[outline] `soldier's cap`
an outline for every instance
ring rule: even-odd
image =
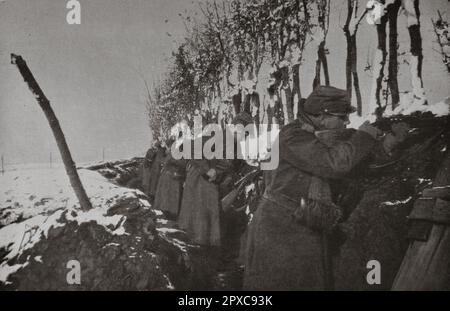
[[[327,114],[331,115],[340,116],[345,116],[352,113],[357,110],[352,106],[346,90],[344,90],[329,86],[319,86],[315,88],[315,89],[308,98],[307,98],[303,108],[304,112],[313,115]]]
[[[235,118],[233,119],[232,124],[235,125],[241,124],[245,127],[249,124],[253,123],[253,119],[251,115],[249,113],[245,112],[240,112],[242,113],[237,114]]]

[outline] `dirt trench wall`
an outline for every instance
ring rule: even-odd
[[[353,211],[344,226],[348,236],[340,251],[335,264],[336,289],[343,290],[390,290],[395,277],[400,266],[408,246],[407,234],[409,228],[407,218],[411,211],[415,200],[419,197],[423,189],[430,186],[439,169],[444,158],[450,156],[448,151],[450,131],[447,118],[433,118],[423,115],[391,120],[383,120],[383,126],[388,127],[392,122],[401,121],[407,122],[413,128],[410,137],[402,147],[402,154],[412,153],[410,156],[392,165],[379,169],[365,169],[350,179],[346,203]],[[381,267],[381,284],[369,285],[366,278],[369,271],[367,263],[372,260],[377,260]],[[424,150],[415,151],[418,145],[425,146]]]
[[[173,225],[158,212],[142,206],[138,198],[128,198],[120,202],[109,210],[108,215],[123,215],[127,218],[123,225],[127,234],[117,235],[111,233],[117,228],[106,228],[93,221],[79,224],[75,221],[69,221],[65,215],[58,220],[63,226],[49,229],[48,235],[31,248],[26,250],[18,257],[9,260],[8,265],[27,264],[9,277],[8,284],[0,283],[0,290],[66,290],[70,291],[91,290],[162,290],[185,289],[203,289],[210,288],[212,283],[211,273],[208,274],[209,261],[199,253],[196,248],[188,244],[184,233],[173,228]],[[67,265],[72,259],[80,263],[81,284],[71,284],[67,280],[70,271],[74,271]]]

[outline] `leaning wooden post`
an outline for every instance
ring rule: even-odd
[[[44,94],[34,77],[23,58],[19,55],[11,54],[11,63],[16,65],[25,81],[42,109],[48,121],[51,128],[61,155],[64,165],[72,187],[73,188],[78,199],[82,210],[86,211],[92,208],[92,206],[79,177],[77,170],[66,141],[58,120],[51,106],[49,101]]]

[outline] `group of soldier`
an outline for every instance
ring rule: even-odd
[[[186,159],[176,160],[172,157],[169,144],[167,149],[158,143],[148,151],[143,166],[143,188],[156,209],[162,210],[169,216],[177,220],[180,229],[185,230],[192,242],[219,251],[230,239],[238,237],[243,245],[240,257],[244,266],[244,290],[333,290],[332,249],[336,247],[336,236],[342,236],[345,231],[341,225],[345,219],[343,208],[336,200],[335,185],[365,159],[376,153],[388,158],[394,148],[405,139],[407,131],[402,129],[384,135],[379,129],[365,122],[358,130],[346,129],[349,122],[349,115],[355,111],[351,104],[346,91],[327,86],[318,86],[304,102],[296,120],[282,128],[275,143],[279,144],[279,164],[277,168],[263,172],[263,177],[258,176],[253,181],[258,185],[262,184],[254,208],[250,209],[251,217],[246,218],[250,211],[232,209],[231,213],[245,217],[243,222],[223,211],[220,200],[234,188],[235,182],[249,167],[244,160],[190,160]],[[245,125],[253,122],[252,117],[244,112],[237,115],[233,123]],[[239,208],[240,203],[233,206]]]
[[[149,149],[144,159],[142,174],[142,188],[153,204],[153,208],[161,210],[171,219],[176,219],[179,227],[186,231],[191,241],[206,248],[210,254],[214,254],[218,257],[223,255],[229,257],[233,255],[228,252],[238,252],[239,247],[231,247],[235,243],[230,240],[239,240],[240,234],[245,228],[247,216],[243,213],[224,213],[222,208],[221,199],[231,191],[235,182],[244,171],[252,169],[244,160],[222,159],[194,159],[193,152],[191,159],[175,159],[171,152],[171,146],[177,142],[173,139],[166,142],[165,147],[157,141],[153,147]],[[234,118],[233,123],[246,126],[253,121],[250,115],[244,112],[239,114]],[[233,250],[229,248],[225,251],[223,245],[229,245]],[[205,144],[205,138],[198,138]],[[235,135],[235,145],[238,139]],[[235,200],[234,204],[238,204],[238,200]]]

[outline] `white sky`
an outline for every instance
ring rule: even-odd
[[[51,151],[54,159],[60,156],[46,119],[14,66],[10,64],[10,52],[22,55],[49,99],[59,119],[75,161],[80,162],[101,160],[103,147],[107,159],[125,158],[143,154],[149,146],[151,137],[144,104],[145,90],[140,74],[150,83],[166,70],[167,59],[176,45],[173,40],[180,40],[184,34],[184,27],[180,21],[178,14],[195,7],[194,2],[189,0],[80,0],[82,8],[82,25],[69,26],[66,22],[66,0],[7,0],[0,3],[0,153],[4,155],[6,163],[47,162]],[[432,103],[450,95],[450,80],[434,44],[435,39],[430,20],[438,9],[449,15],[450,8],[447,0],[421,1],[425,60],[423,75],[428,97]],[[346,0],[333,0],[330,31],[328,38],[330,76],[333,85],[345,89],[345,39],[342,28],[346,15]],[[366,64],[367,54],[371,60],[376,38],[375,30],[364,22],[358,32],[359,69],[363,98],[367,98],[371,85],[371,78],[363,70]],[[302,91],[304,95],[311,91],[315,56],[312,47],[306,55],[306,62],[302,69]],[[400,17],[399,22],[401,50],[407,51],[409,42],[404,19]],[[409,77],[404,69],[399,78],[402,91],[409,89]]]
[[[89,161],[102,159],[102,148],[106,148],[105,153],[107,158],[132,157],[145,152],[151,141],[144,101],[146,92],[140,73],[151,83],[165,68],[166,60],[175,44],[173,38],[180,38],[184,31],[184,27],[179,20],[178,13],[193,5],[190,1],[182,0],[97,0],[91,1],[81,0],[82,24],[69,26],[66,22],[66,0],[8,0],[0,4],[0,149],[7,163],[38,162],[49,161],[49,153],[53,152],[53,160],[59,156],[57,147],[45,117],[21,78],[16,67],[10,64],[10,52],[23,56],[50,101],[60,122],[75,161]],[[173,37],[166,36],[166,30],[171,33]]]

